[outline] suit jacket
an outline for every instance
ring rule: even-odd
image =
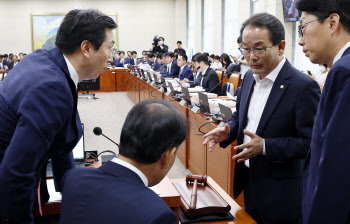
[[[6,66],[4,65],[8,66],[9,61],[7,60],[3,60],[3,66]]]
[[[320,89],[317,83],[311,78],[296,69],[286,60],[274,83],[264,109],[257,129],[256,134],[265,140],[266,155],[259,155],[249,160],[249,164],[250,168],[247,168],[244,163],[236,163],[234,173],[234,197],[237,198],[241,192],[247,188],[248,182],[252,182],[250,194],[254,196],[254,205],[259,211],[264,222],[270,223],[284,223],[288,220],[292,220],[301,219],[302,175],[304,162],[310,146],[313,123],[320,95]],[[245,76],[237,100],[236,109],[228,123],[230,127],[230,134],[229,139],[219,144],[222,147],[226,147],[237,138],[237,145],[243,144],[244,135],[243,131],[246,127],[247,123],[247,115],[251,96],[254,88],[255,82],[251,69]],[[236,153],[241,153],[241,149]]]
[[[33,223],[32,211],[37,197],[36,190],[41,178],[41,202],[45,203],[48,199],[46,184],[46,163],[51,157],[56,190],[60,191],[59,186],[63,174],[68,170],[74,167],[74,161],[71,151],[77,143],[82,134],[81,124],[77,110],[77,97],[75,85],[70,76],[64,57],[58,49],[54,48],[50,51],[40,49],[29,55],[9,72],[5,80],[0,83],[0,199],[0,222],[7,219],[11,223]]]
[[[13,68],[15,65],[14,60],[13,62],[12,60],[10,63],[9,61],[8,68],[9,70],[13,69]],[[16,66],[17,65],[19,61],[17,61],[17,63]]]
[[[188,80],[193,81],[194,77],[193,76],[193,72],[190,67],[186,64],[181,72],[181,67],[180,70],[179,79],[182,80],[185,78],[190,79]]]
[[[350,169],[349,159],[350,155],[350,144],[348,140],[349,126],[350,119],[349,115],[350,111],[350,106],[347,102],[350,96],[349,87],[350,89],[350,48],[345,50],[342,56],[332,67],[328,74],[324,87],[315,119],[310,152],[305,167],[304,176],[303,215],[303,223],[349,223],[350,199],[350,191],[349,193],[350,181],[347,174]]]
[[[200,86],[200,81],[201,83],[202,76],[201,72],[197,71],[197,74],[194,74],[194,78],[193,82],[190,82],[190,87],[192,87],[192,88],[196,86]]]
[[[154,72],[155,71],[159,70],[161,66],[157,60],[155,60],[153,68]]]
[[[120,58],[116,60],[115,65],[117,67],[124,67],[124,65],[129,64],[129,62],[125,57],[124,60],[125,61],[121,62],[121,58]]]
[[[204,88],[206,92],[209,92],[219,94],[220,92],[220,88],[218,75],[217,74],[212,68],[208,67],[205,74],[202,74],[202,77],[203,81],[199,80],[199,85],[200,85]]]
[[[154,71],[162,73],[163,72],[167,72],[167,66],[164,62],[163,64],[160,64],[160,68],[158,70],[154,70]]]
[[[128,58],[128,63],[130,63],[131,65],[137,65],[137,61],[136,61],[136,63],[135,63],[135,58]],[[136,59],[137,60],[137,59]]]
[[[62,205],[61,208],[61,218],[60,222],[65,224],[86,223],[128,223],[132,224],[145,223],[174,223],[178,223],[175,213],[170,209],[163,199],[150,189],[146,187],[139,176],[131,170],[111,161],[109,161],[97,169],[87,169],[82,168],[69,170],[64,178]]]
[[[165,77],[163,78],[168,77],[173,78],[178,77],[180,68],[177,64],[177,61],[175,60],[174,59],[171,65],[171,70],[169,74],[167,70],[163,71],[165,72],[160,72],[162,77]]]
[[[160,48],[160,46],[158,52],[161,53],[167,53],[168,51],[168,46],[167,45],[163,45],[163,49]]]

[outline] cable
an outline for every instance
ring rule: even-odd
[[[215,121],[210,121],[205,123],[200,126],[198,130],[201,134],[199,134],[195,133],[195,130],[192,122],[191,119],[190,112],[189,115],[189,119],[193,132],[194,135],[198,135],[201,136],[207,134],[207,133],[202,132],[200,129],[204,126],[210,123],[212,123]]]
[[[98,158],[101,154],[109,152],[110,153],[114,154],[115,157],[118,157],[118,155],[114,152],[110,150],[107,150],[100,152],[97,156],[95,160],[96,161],[98,161]]]

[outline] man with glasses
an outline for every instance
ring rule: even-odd
[[[285,32],[282,23],[275,17],[266,13],[261,13],[253,16],[243,23],[241,30],[242,42],[240,49],[251,68],[246,74],[241,87],[241,91],[237,98],[236,111],[226,125],[222,128],[218,128],[205,135],[203,144],[207,144],[211,151],[218,142],[223,149],[237,139],[237,154],[232,159],[237,160],[234,173],[234,195],[236,199],[243,190],[244,192],[245,210],[259,223],[301,223],[302,187],[302,168],[309,149],[314,118],[320,94],[320,89],[317,83],[311,78],[294,68],[283,55],[285,48]]]
[[[297,4],[297,8],[301,13],[299,31],[300,38],[299,43],[303,48],[305,54],[314,64],[326,64],[331,67],[326,80],[315,119],[315,124],[312,135],[311,150],[306,162],[304,172],[303,219],[303,223],[350,223],[350,180],[348,176],[350,169],[350,144],[349,140],[350,122],[350,104],[348,103],[350,96],[350,0],[300,0]]]

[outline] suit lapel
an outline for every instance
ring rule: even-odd
[[[288,80],[291,74],[288,70],[292,67],[291,66],[287,59],[284,65],[278,75],[274,83],[264,109],[258,126],[256,132],[257,135],[261,135],[262,132],[266,125],[270,119],[274,111],[278,105],[281,99],[288,87],[290,83],[289,80]]]
[[[240,104],[241,109],[239,109],[243,112],[242,115],[243,115],[242,118],[244,119],[240,119],[242,123],[240,126],[242,127],[246,127],[247,121],[247,114],[251,97],[254,87],[255,83],[255,79],[254,78],[251,69],[248,74],[245,75],[248,75],[244,83],[245,86],[246,84],[246,88],[242,89]]]

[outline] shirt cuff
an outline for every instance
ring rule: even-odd
[[[265,139],[263,139],[263,150],[262,155],[266,155],[266,150],[265,143]]]

